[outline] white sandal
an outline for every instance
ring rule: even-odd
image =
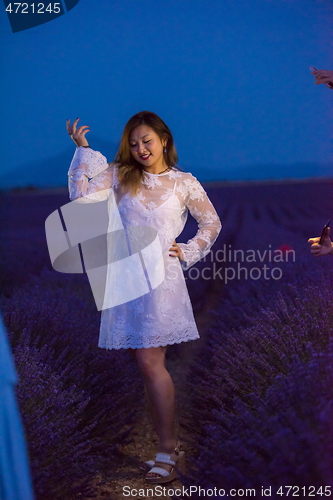
[[[173,480],[178,477],[178,468],[184,475],[185,471],[185,451],[179,451],[179,448],[177,448],[173,451],[178,455],[177,461],[171,460],[171,454],[161,453],[156,454],[155,462],[153,461],[144,462],[148,465],[153,465],[153,467],[148,473],[158,474],[160,477],[146,477],[146,482],[152,484],[160,484],[172,481]],[[173,466],[171,470],[169,471],[161,467],[154,465],[156,463],[167,464]]]
[[[141,470],[147,472],[145,473],[150,472],[150,469],[154,467],[155,463],[155,460],[150,460],[141,463],[140,468]],[[180,451],[182,445],[178,440],[178,443],[175,451],[177,452],[176,450]]]
[[[153,466],[154,468],[155,460],[151,460],[144,462],[140,465],[140,469],[146,472],[150,471],[150,470]]]

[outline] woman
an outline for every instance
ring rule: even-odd
[[[144,111],[133,116],[126,124],[114,163],[108,164],[104,156],[90,148],[85,136],[90,129],[86,126],[77,127],[79,119],[75,120],[72,126],[67,119],[67,129],[77,146],[69,171],[69,189],[71,201],[89,195],[86,201],[102,200],[110,190],[115,197],[124,228],[132,226],[148,226],[157,231],[162,250],[165,276],[161,284],[142,296],[128,302],[102,311],[99,341],[99,347],[110,349],[129,348],[135,358],[144,381],[148,404],[159,440],[159,447],[154,466],[145,477],[148,483],[162,483],[170,481],[178,475],[174,466],[182,468],[184,461],[184,452],[180,452],[176,445],[174,421],[175,394],[173,382],[165,366],[165,353],[168,345],[199,338],[183,273],[187,269],[209,252],[221,229],[219,217],[201,185],[192,174],[180,171],[176,166],[177,156],[172,135],[165,123],[155,113]],[[186,243],[177,244],[175,240],[183,230],[187,217],[188,209],[199,223],[199,229],[196,235]]]

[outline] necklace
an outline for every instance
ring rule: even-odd
[[[166,169],[161,172],[158,173],[161,174],[168,170],[170,168],[169,165]]]
[[[157,175],[161,174],[168,170],[170,168],[172,168],[168,166],[168,167],[161,172],[160,171]],[[147,173],[150,173],[145,170],[144,171]]]

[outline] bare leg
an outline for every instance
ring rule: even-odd
[[[175,417],[175,394],[174,385],[171,377],[165,366],[165,359],[166,347],[157,347],[159,348],[136,349],[135,356],[144,381],[148,397],[148,403],[151,408],[154,425],[159,438],[159,451],[165,453],[172,455],[172,459],[177,460],[177,455],[173,454],[176,444],[174,419]],[[172,467],[164,464],[162,466],[168,470]],[[148,474],[153,478],[156,474]]]
[[[156,431],[157,431],[159,423],[159,418],[158,414],[155,410],[155,408],[151,400],[149,393],[145,384],[144,385],[145,393],[145,397],[147,405],[148,410],[153,422],[153,425]],[[136,350],[134,349],[130,349],[130,351],[134,359],[136,360]]]

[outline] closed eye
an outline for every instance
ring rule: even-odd
[[[146,144],[152,141],[150,140],[146,141],[143,141],[144,144]],[[130,144],[130,147],[132,147],[136,146],[136,144]]]

